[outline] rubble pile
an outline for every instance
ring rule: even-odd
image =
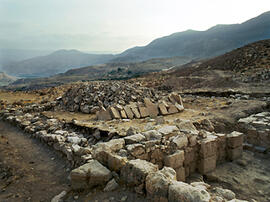
[[[260,113],[254,114],[248,117],[239,119],[238,122],[241,132],[242,130],[245,134],[244,139],[245,137],[245,142],[246,142],[250,145],[245,145],[251,149],[254,147],[262,147],[261,150],[265,150],[269,149],[270,141],[270,112],[262,112]]]
[[[79,111],[85,113],[96,113],[98,120],[125,119],[131,119],[136,118],[136,119],[148,117],[155,117],[159,115],[167,115],[180,112],[184,110],[183,104],[181,96],[176,93],[173,93],[167,96],[158,91],[152,90],[154,89],[142,87],[138,84],[132,84],[124,82],[112,82],[95,82],[81,85],[76,88],[69,89],[62,98],[60,106],[69,111]]]
[[[61,105],[64,109],[74,112],[93,113],[101,109],[101,107],[107,108],[110,106],[118,104],[123,105],[129,104],[131,102],[142,102],[145,97],[148,97],[155,101],[159,100],[160,96],[160,92],[157,92],[150,88],[141,87],[140,83],[131,83],[123,81],[107,81],[105,82],[99,81],[97,82],[85,83],[74,86],[65,93],[62,98]]]

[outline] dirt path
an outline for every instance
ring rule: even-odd
[[[31,139],[15,128],[6,123],[0,122],[0,201],[3,202],[24,202],[22,201],[45,202],[50,201],[53,197],[63,191],[68,189],[68,181],[67,177],[69,173],[67,163],[63,161],[60,157],[47,147],[43,145],[35,140]]]

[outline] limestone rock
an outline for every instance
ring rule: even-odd
[[[149,174],[158,170],[158,166],[153,164],[149,162],[144,160],[137,159],[135,160],[130,160],[121,170],[121,177],[128,185],[133,186],[139,185],[144,183],[147,176]]]
[[[210,198],[210,194],[207,191],[198,189],[198,188],[192,186],[185,183],[181,182],[174,181],[169,187],[169,201],[178,202],[184,202],[182,201],[191,202],[209,202],[211,197]]]
[[[141,142],[145,140],[146,138],[145,136],[139,133],[140,134],[136,134],[134,135],[128,136],[124,138],[126,145],[128,144],[132,144]]]

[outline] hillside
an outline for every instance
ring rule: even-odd
[[[260,91],[268,90],[270,86],[270,40],[262,40],[242,47],[220,56],[208,60],[204,60],[187,64],[173,70],[162,78],[165,78],[159,85],[180,90],[193,90],[206,88],[217,89],[234,89],[245,88],[250,91],[254,88]],[[156,77],[158,75],[152,75]]]
[[[101,55],[103,54],[89,54],[85,53],[75,50],[60,50],[48,55],[44,56],[36,57],[18,62],[11,63],[3,67],[3,70],[9,74],[18,76],[23,77],[40,77],[49,76],[64,72],[72,68],[75,68],[91,65],[101,64],[106,62],[113,58],[113,55],[107,54]]]
[[[3,72],[0,72],[0,86],[4,86],[9,84],[15,81],[16,79],[17,78],[8,75]]]
[[[152,58],[161,57],[184,56],[190,57],[193,59],[197,59],[208,58],[223,54],[229,51],[255,41],[266,39],[270,38],[270,11],[255,18],[249,20],[241,24],[223,25],[217,25],[205,31],[200,31],[188,30],[183,32],[175,33],[171,35],[156,39],[146,46],[132,48],[127,50],[114,59],[114,61],[140,61]]]

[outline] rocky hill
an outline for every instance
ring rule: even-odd
[[[268,87],[270,83],[270,61],[269,57],[270,53],[270,40],[262,40],[242,47],[220,56],[207,60],[196,62],[192,62],[170,72],[164,82],[164,86],[170,86],[176,88],[186,89],[203,88],[207,87],[214,88],[241,88],[245,87],[250,89],[253,87],[259,88],[262,90]]]
[[[266,12],[259,16],[241,24],[223,25],[217,25],[205,31],[199,31],[189,30],[177,33],[154,40],[146,46],[132,48],[127,50],[114,59],[114,61],[139,61],[157,57],[187,56],[194,59],[203,58],[208,58],[223,54],[226,52],[255,41],[266,39],[270,38],[270,32],[269,28],[270,24],[270,12]]]
[[[91,65],[102,64],[108,61],[113,58],[113,55],[107,54],[101,55],[103,54],[89,54],[85,53],[75,50],[60,50],[48,55],[44,56],[36,57],[18,62],[11,63],[4,66],[3,68],[8,74],[24,77],[42,77],[49,76],[64,72],[72,68],[77,68],[86,66]]]

